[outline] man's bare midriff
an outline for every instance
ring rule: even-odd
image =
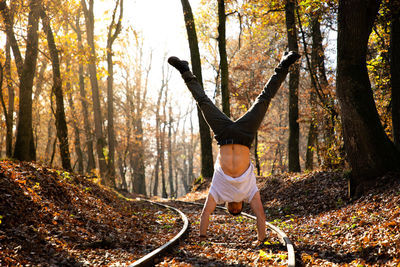
[[[243,145],[235,144],[231,144],[227,145],[224,145],[220,147],[219,155],[219,159],[221,167],[225,174],[230,176],[234,178],[241,176],[248,168],[250,164],[250,152],[249,148]]]

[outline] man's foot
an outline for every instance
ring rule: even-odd
[[[279,67],[285,68],[289,68],[293,63],[301,57],[298,53],[294,51],[289,51],[291,52],[285,52],[284,55],[281,60],[278,66]]]
[[[174,56],[168,58],[168,63],[174,67],[182,74],[185,72],[190,70],[188,62],[183,60],[183,61],[178,58]]]

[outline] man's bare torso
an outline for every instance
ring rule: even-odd
[[[250,164],[250,151],[248,147],[242,145],[236,144],[230,144],[228,145],[224,145],[220,147],[219,155],[219,159],[221,167],[225,174],[230,176],[234,178],[241,176],[248,168]]]

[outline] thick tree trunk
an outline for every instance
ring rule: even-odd
[[[62,83],[60,70],[60,66],[58,53],[50,23],[49,19],[46,14],[42,8],[41,15],[43,28],[46,33],[49,50],[52,63],[53,77],[53,81],[52,94],[54,94],[56,98],[56,111],[55,115],[56,123],[57,135],[59,142],[59,147],[62,164],[63,168],[68,171],[72,171],[71,163],[70,158],[68,138],[68,132],[66,120],[65,116],[63,94],[62,87]]]
[[[391,75],[392,97],[392,113],[393,135],[394,142],[398,150],[400,150],[400,74],[400,10],[400,1],[396,0],[390,0],[390,6],[392,19],[391,20],[390,50],[390,67]]]
[[[339,0],[338,28],[337,85],[337,93],[341,110],[341,116],[344,133],[344,142],[348,160],[352,169],[349,191],[351,196],[359,196],[364,192],[365,186],[369,186],[375,177],[382,175],[389,171],[398,170],[400,166],[400,154],[384,132],[374,101],[366,65],[366,58],[368,41],[381,1],[377,0],[370,0],[366,1],[358,0],[349,1]]]
[[[226,46],[226,22],[225,5],[224,0],[218,0],[218,16],[219,20],[218,31],[218,44],[220,59],[221,83],[222,108],[223,112],[230,118],[230,104],[229,97],[230,99],[229,90],[229,77],[227,57]]]
[[[192,10],[190,4],[188,0],[181,0],[189,43],[193,73],[197,78],[201,85],[202,83],[202,77],[200,55],[198,46],[198,42],[196,32]],[[206,122],[202,115],[201,110],[197,107],[199,122],[199,127],[201,142],[201,174],[204,178],[208,179],[212,177],[214,171],[212,151],[212,141],[209,127]]]
[[[288,142],[289,160],[289,172],[300,172],[299,151],[299,130],[298,115],[299,111],[298,104],[299,71],[299,64],[295,63],[291,68],[289,79],[289,138]],[[287,0],[285,5],[286,25],[287,29],[288,47],[290,51],[298,52],[297,31],[295,20],[295,0]]]
[[[101,181],[104,184],[106,184],[107,165],[104,154],[104,149],[106,146],[106,144],[103,133],[103,122],[100,101],[100,96],[98,82],[97,78],[96,57],[96,53],[94,39],[94,27],[93,0],[89,0],[89,9],[86,4],[86,0],[81,0],[81,4],[83,8],[85,19],[87,39],[90,49],[90,57],[88,66],[92,91],[93,109],[95,129],[96,145],[99,169],[100,169]]]
[[[34,144],[32,122],[32,92],[33,82],[36,70],[36,66],[38,51],[38,27],[41,5],[41,0],[33,0],[29,2],[30,10],[28,21],[28,32],[26,44],[26,52],[22,70],[20,77],[19,107],[16,142],[14,153],[14,158],[27,161],[31,161],[36,159],[36,154]],[[13,47],[14,56],[15,58],[15,50]]]

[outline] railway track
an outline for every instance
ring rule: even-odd
[[[255,217],[251,215],[244,213],[240,216],[236,217],[228,215],[224,207],[218,207],[210,219],[210,222],[207,240],[200,242],[198,238],[199,222],[199,218],[203,204],[194,202],[172,201],[165,200],[163,203],[151,202],[166,208],[172,209],[180,215],[184,223],[182,230],[172,239],[161,247],[153,251],[129,266],[291,266],[295,266],[295,258],[293,246],[286,234],[277,227],[266,222],[267,230],[267,242],[260,246],[255,243],[256,237]]]

